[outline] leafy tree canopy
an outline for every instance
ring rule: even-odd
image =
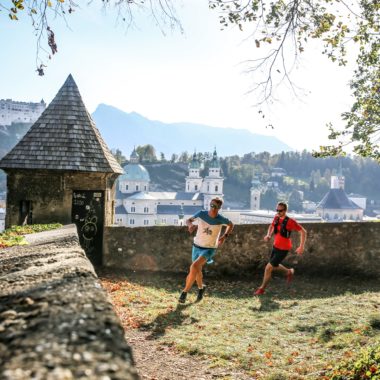
[[[356,69],[350,85],[354,98],[354,102],[350,111],[343,113],[342,117],[346,124],[344,130],[336,130],[331,124],[329,138],[333,141],[332,145],[320,147],[320,151],[313,154],[317,157],[344,155],[347,145],[351,145],[354,152],[361,156],[374,158],[380,163],[379,139],[380,135],[380,4],[378,0],[355,0],[351,3],[344,0],[319,0],[312,2],[305,0],[238,0],[233,1],[215,0],[210,1],[210,7],[221,11],[220,21],[223,27],[236,24],[240,29],[248,27],[254,30],[253,36],[256,48],[267,47],[262,56],[249,62],[251,71],[255,73],[265,71],[264,80],[256,81],[253,91],[262,93],[258,103],[272,100],[274,93],[274,86],[284,80],[294,89],[289,73],[298,57],[307,47],[309,40],[319,40],[321,44],[321,52],[342,67],[347,64],[348,57],[347,53],[350,49],[350,57],[356,50]]]
[[[139,156],[140,162],[156,162],[157,160],[156,152],[154,147],[150,144],[145,144],[147,145],[139,146],[136,149],[136,151]]]

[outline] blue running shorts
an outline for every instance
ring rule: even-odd
[[[205,248],[197,246],[193,244],[192,251],[192,260],[193,262],[197,260],[199,257],[203,257],[207,260],[207,264],[210,264],[214,262],[213,259],[214,256],[216,252],[216,248]]]

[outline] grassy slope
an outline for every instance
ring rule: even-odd
[[[287,288],[282,278],[275,278],[268,293],[262,298],[252,297],[252,289],[258,285],[261,276],[255,278],[254,282],[208,279],[209,291],[204,301],[198,304],[194,304],[195,292],[189,296],[191,302],[180,306],[176,301],[184,279],[177,277],[133,273],[123,275],[101,276],[105,287],[111,294],[115,307],[126,328],[140,328],[148,330],[152,338],[165,345],[174,346],[178,351],[208,358],[213,365],[233,366],[241,368],[256,378],[276,378],[280,375],[291,379],[319,378],[329,372],[337,362],[357,355],[361,348],[380,341],[380,331],[377,326],[372,327],[370,322],[374,315],[379,319],[380,285],[376,280],[339,278],[331,279],[305,278],[299,275],[293,287]]]

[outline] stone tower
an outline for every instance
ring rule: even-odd
[[[189,164],[189,174],[186,178],[186,187],[185,191],[188,192],[200,192],[202,188],[202,184],[203,180],[201,176],[200,175],[200,163],[197,157],[196,152],[194,152],[191,162]]]
[[[19,142],[0,162],[0,168],[7,173],[7,191],[6,226],[34,223],[49,223],[56,222],[64,224],[76,223],[81,243],[89,257],[96,264],[101,263],[102,251],[103,227],[112,223],[115,186],[115,180],[123,171],[107,147],[85,106],[73,77],[69,76],[53,100],[26,134]]]
[[[260,209],[260,205],[261,189],[262,188],[261,183],[258,177],[253,170],[253,175],[251,183],[250,194],[250,209],[253,210],[258,210]]]
[[[209,208],[209,204],[212,198],[217,196],[218,197],[223,198],[223,184],[224,178],[221,174],[220,162],[215,147],[212,159],[209,166],[209,171],[208,176],[204,177],[202,188],[202,192],[204,195],[204,207],[206,210]]]

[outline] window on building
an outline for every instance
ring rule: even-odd
[[[162,224],[166,224],[167,221],[166,218],[162,218],[161,220]]]
[[[135,206],[132,206],[131,208],[131,212],[135,212],[136,211]]]
[[[147,189],[147,186],[145,184],[144,186],[144,191],[148,190]]]
[[[196,192],[198,189],[198,185],[194,185],[196,186],[194,188]]]
[[[128,190],[128,185],[126,185],[125,188],[125,190]]]
[[[209,193],[210,189],[209,184],[207,187],[207,190]]]
[[[144,225],[149,225],[149,220],[144,220]]]
[[[149,208],[148,207],[144,207],[144,213],[148,213],[149,212]]]
[[[139,189],[139,185],[136,185],[136,191],[140,190]]]
[[[215,188],[215,192],[218,192],[218,185],[216,185]]]
[[[187,187],[187,190],[189,190],[189,184]]]
[[[134,219],[130,219],[129,222],[130,225],[134,225],[135,224],[135,220]]]

